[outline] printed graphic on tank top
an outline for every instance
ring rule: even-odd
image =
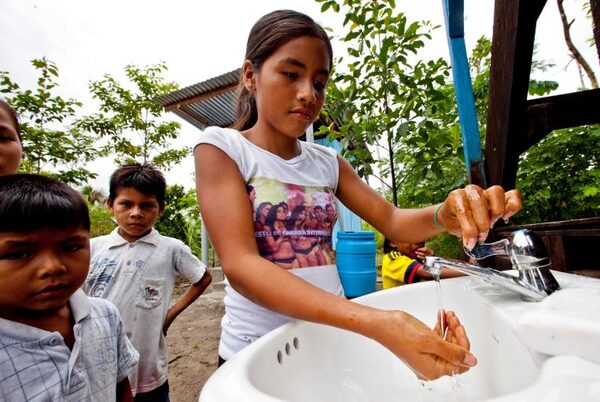
[[[253,211],[255,235],[260,254],[284,269],[305,268],[335,264],[335,256],[332,246],[332,231],[337,219],[336,203],[332,189],[328,187],[306,186],[281,182],[274,179],[263,177],[254,177],[247,186],[249,198]]]

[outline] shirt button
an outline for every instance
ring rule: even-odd
[[[134,244],[131,243],[127,246],[130,248],[134,247]]]
[[[127,266],[131,265],[131,261],[127,261],[126,265],[129,265]]]
[[[58,338],[54,337],[50,339],[48,343],[51,346],[55,346],[59,344],[60,342],[60,340]]]

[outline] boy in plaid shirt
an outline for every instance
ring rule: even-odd
[[[0,399],[13,402],[30,401],[132,401],[132,395],[128,376],[137,363],[138,354],[129,341],[122,326],[119,313],[115,306],[104,300],[88,297],[80,289],[88,273],[90,258],[89,236],[90,222],[87,206],[79,193],[67,185],[46,177],[34,175],[8,175],[0,178]]]

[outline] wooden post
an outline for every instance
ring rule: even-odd
[[[513,188],[515,184],[521,138],[527,137],[527,97],[536,26],[537,20],[547,0],[495,0],[489,99],[486,141],[485,162],[489,185],[499,184],[507,188]]]

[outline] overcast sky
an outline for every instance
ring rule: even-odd
[[[88,90],[88,81],[100,79],[106,73],[122,78],[123,67],[129,64],[145,65],[165,61],[169,69],[167,78],[185,87],[238,68],[242,63],[248,32],[255,21],[269,11],[285,8],[294,9],[308,14],[325,26],[340,28],[342,17],[331,12],[320,14],[320,4],[310,0],[98,0],[0,0],[0,70],[8,71],[13,79],[26,89],[35,86],[36,74],[29,61],[44,56],[56,63],[60,70],[59,95],[75,98],[85,104],[93,105]],[[579,81],[576,69],[572,63],[565,72],[565,67],[569,61],[555,2],[549,0],[538,23],[536,38],[539,58],[555,62],[557,67],[545,75],[544,79],[553,79],[561,83],[560,92],[568,92],[577,88]],[[465,34],[468,50],[482,33],[491,38],[494,0],[465,0]],[[429,20],[437,25],[443,23],[442,0],[396,0],[398,9],[404,11],[411,20]],[[590,23],[583,18],[581,8],[584,0],[565,0],[568,16],[577,17],[573,32],[574,40],[598,72],[594,49],[589,49],[584,40],[592,36]],[[188,157],[177,171],[166,174],[169,184],[179,183],[192,187],[193,162]],[[424,58],[449,57],[443,27],[423,52]],[[106,189],[111,168],[105,162],[94,165],[102,174],[91,184],[95,187]],[[197,130],[189,124],[173,115],[182,125],[181,135],[183,140],[191,138]],[[342,50],[340,45],[334,43],[334,51],[339,54]]]

